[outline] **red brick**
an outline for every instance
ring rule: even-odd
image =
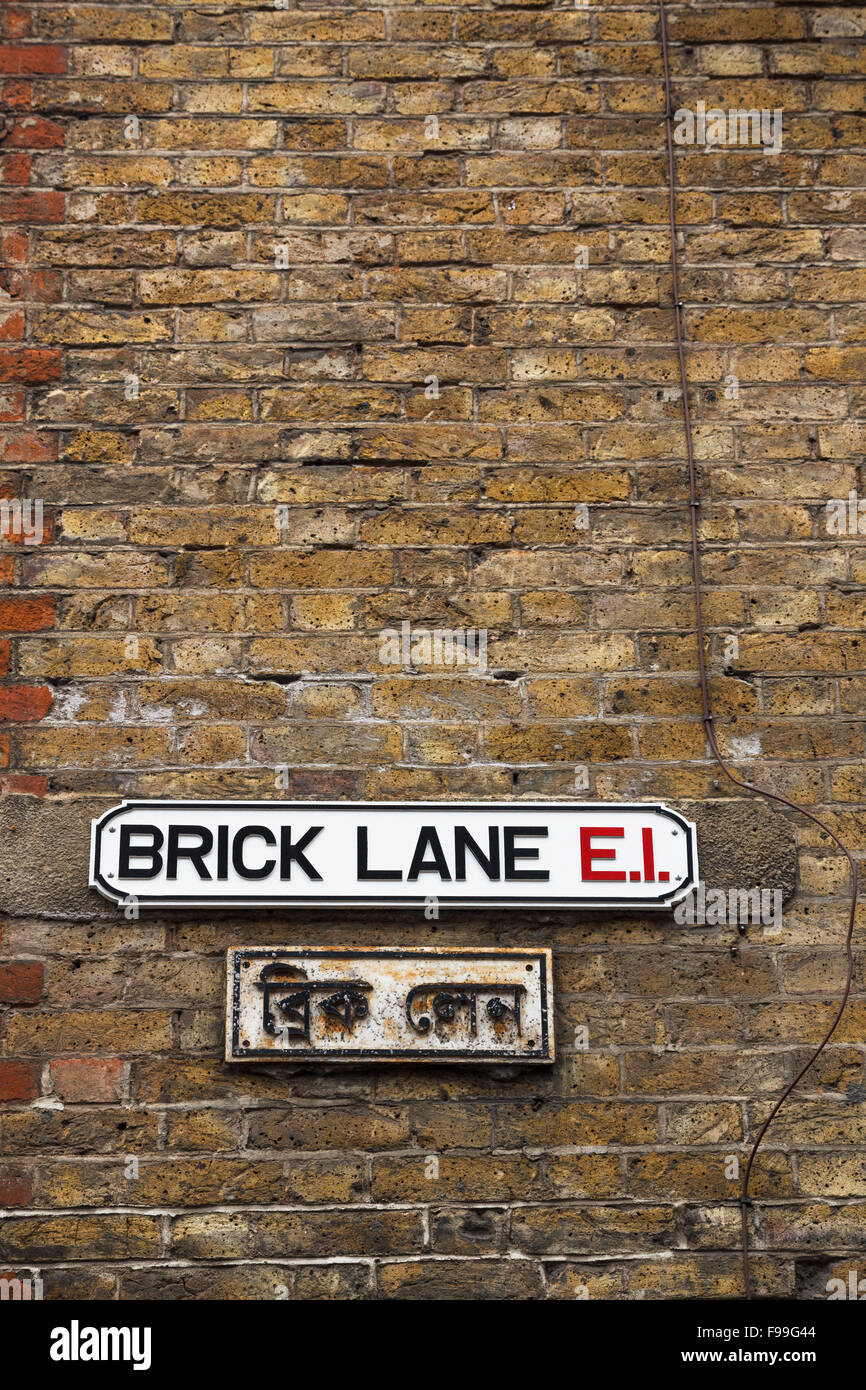
[[[22,117],[14,123],[4,138],[4,144],[7,148],[18,149],[38,149],[62,147],[65,142],[65,129],[60,123],[40,116],[33,115]]]
[[[0,1004],[30,1005],[38,1002],[42,993],[44,978],[44,963],[40,961],[14,961],[0,964]]]
[[[14,557],[11,555],[0,555],[0,584],[11,584],[14,576]]]
[[[0,688],[0,720],[19,722],[29,722],[42,719],[50,708],[53,700],[53,693],[48,686],[13,685]]]
[[[0,323],[0,341],[10,341],[23,339],[25,324],[25,318],[22,310],[17,309],[4,314]]]
[[[28,384],[39,384],[59,379],[61,371],[61,355],[59,349],[26,349],[0,348],[0,380]]]
[[[62,192],[50,191],[24,191],[0,197],[0,219],[10,222],[41,224],[62,222],[65,206],[65,196]]]
[[[8,640],[0,641],[0,675],[4,675],[8,672],[10,656],[11,645]]]
[[[0,74],[9,75],[58,75],[66,72],[66,50],[60,45],[0,45]]]
[[[0,271],[0,284],[8,293],[10,297],[43,302],[55,302],[61,298],[62,280],[60,272],[44,269],[31,269],[11,270],[4,272]]]
[[[10,231],[2,234],[0,238],[0,259],[6,265],[11,264],[22,265],[26,264],[28,257],[28,234],[15,231]]]
[[[48,794],[48,778],[42,775],[23,774],[10,774],[0,778],[0,796],[13,795],[29,795],[42,797]]]
[[[36,269],[25,272],[22,281],[22,297],[43,302],[54,302],[60,299],[62,294],[62,276],[60,272],[46,269]]]
[[[123,1082],[123,1062],[119,1059],[98,1059],[85,1058],[56,1060],[51,1063],[51,1075],[55,1092],[65,1102],[113,1102],[121,1098]]]
[[[32,98],[33,94],[32,83],[28,81],[15,80],[4,83],[0,92],[0,102],[11,110],[29,110],[32,105]]]
[[[0,458],[7,463],[34,463],[55,461],[57,456],[57,440],[54,434],[39,434],[33,429],[15,431],[0,444]],[[43,524],[45,528],[44,540],[47,535],[48,522],[43,515]],[[17,537],[11,536],[7,540],[14,541]]]
[[[26,399],[24,391],[18,387],[9,389],[0,389],[0,423],[11,423],[22,421],[25,416]],[[2,457],[4,440],[0,439],[0,455]]]
[[[2,16],[2,22],[0,26],[5,36],[9,38],[20,38],[27,37],[31,31],[31,15],[29,11],[15,7],[8,6]]]
[[[55,435],[39,435],[34,431],[19,431],[15,438],[8,439],[8,448],[4,448],[5,441],[0,441],[0,458],[9,463],[53,463],[57,458],[57,443]],[[53,512],[42,512],[42,539],[36,543],[47,546],[53,540],[56,527],[56,519]],[[11,531],[3,538],[7,545],[26,545],[31,550],[33,543],[22,527],[22,531]],[[14,496],[14,492],[5,492],[0,487],[0,498]]]
[[[32,1181],[30,1175],[21,1167],[10,1165],[1,1165],[0,1170],[0,1207],[23,1207],[29,1204],[32,1194]]]
[[[54,621],[54,599],[49,595],[29,598],[19,597],[0,600],[0,631],[17,632],[29,632],[51,627]]]
[[[39,1095],[39,1067],[33,1063],[0,1059],[0,1101],[29,1101]]]
[[[31,165],[29,153],[20,151],[2,156],[0,163],[0,175],[3,183],[9,186],[22,186],[28,184],[30,180]]]

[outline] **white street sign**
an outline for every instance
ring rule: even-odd
[[[635,803],[358,803],[360,802],[126,801],[92,822],[90,886],[121,905],[258,907],[273,906],[423,906],[433,898],[444,907],[666,907],[680,900],[698,880],[695,826],[664,805]]]

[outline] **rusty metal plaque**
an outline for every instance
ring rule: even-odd
[[[239,947],[228,950],[226,1060],[239,1063],[266,1060],[498,1061],[553,1062],[554,1056],[552,1005],[552,954],[549,948],[429,949],[389,948],[352,950],[288,946],[280,948]]]

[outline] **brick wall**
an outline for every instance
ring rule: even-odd
[[[43,502],[40,535],[6,534],[0,547],[0,708],[6,850],[0,967],[0,1097],[8,1103],[2,1129],[0,1263],[40,1270],[47,1296],[292,1298],[733,1296],[740,1292],[738,1184],[730,1167],[829,1020],[844,973],[845,863],[805,821],[773,814],[800,861],[781,929],[679,926],[668,917],[498,914],[173,914],[126,921],[84,888],[88,817],[123,797],[664,798],[688,813],[737,809],[706,752],[696,686],[682,418],[672,334],[660,51],[655,6],[556,3],[297,6],[157,0],[153,5],[8,3],[2,8],[2,496]],[[866,349],[864,9],[671,3],[669,18],[677,105],[783,109],[784,148],[679,148],[680,249],[701,492],[709,650],[719,743],[739,771],[817,808],[863,852],[866,571],[860,535],[829,530],[825,503],[862,487]],[[550,943],[556,948],[558,1061],[554,1069],[225,1067],[221,1057],[223,951],[231,943]],[[755,1276],[761,1292],[824,1298],[827,1279],[866,1264],[862,978],[848,1014],[819,1066],[773,1127],[756,1169]],[[402,623],[488,631],[487,673],[383,667],[379,631]]]

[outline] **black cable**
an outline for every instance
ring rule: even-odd
[[[715,737],[706,666],[701,573],[701,553],[697,520],[700,506],[697,484],[682,325],[682,304],[679,297],[676,207],[676,173],[671,122],[673,118],[665,0],[658,0],[661,44],[664,74],[671,259],[675,328],[680,374],[690,493],[690,527],[699,675],[704,729],[710,749],[721,770],[732,783],[750,792],[781,804],[806,817],[832,839],[846,857],[850,871],[850,906],[845,944],[847,963],[846,981],[837,1012],[826,1034],[774,1105],[759,1131],[750,1151],[744,1174],[740,1198],[743,1272],[746,1298],[752,1298],[750,1262],[748,1210],[750,1204],[749,1185],[755,1158],[769,1126],[795,1088],[812,1067],[831,1039],[839,1023],[851,992],[854,968],[852,945],[858,889],[857,867],[851,852],[836,833],[812,811],[780,794],[755,786],[737,776],[729,767],[720,753]]]

